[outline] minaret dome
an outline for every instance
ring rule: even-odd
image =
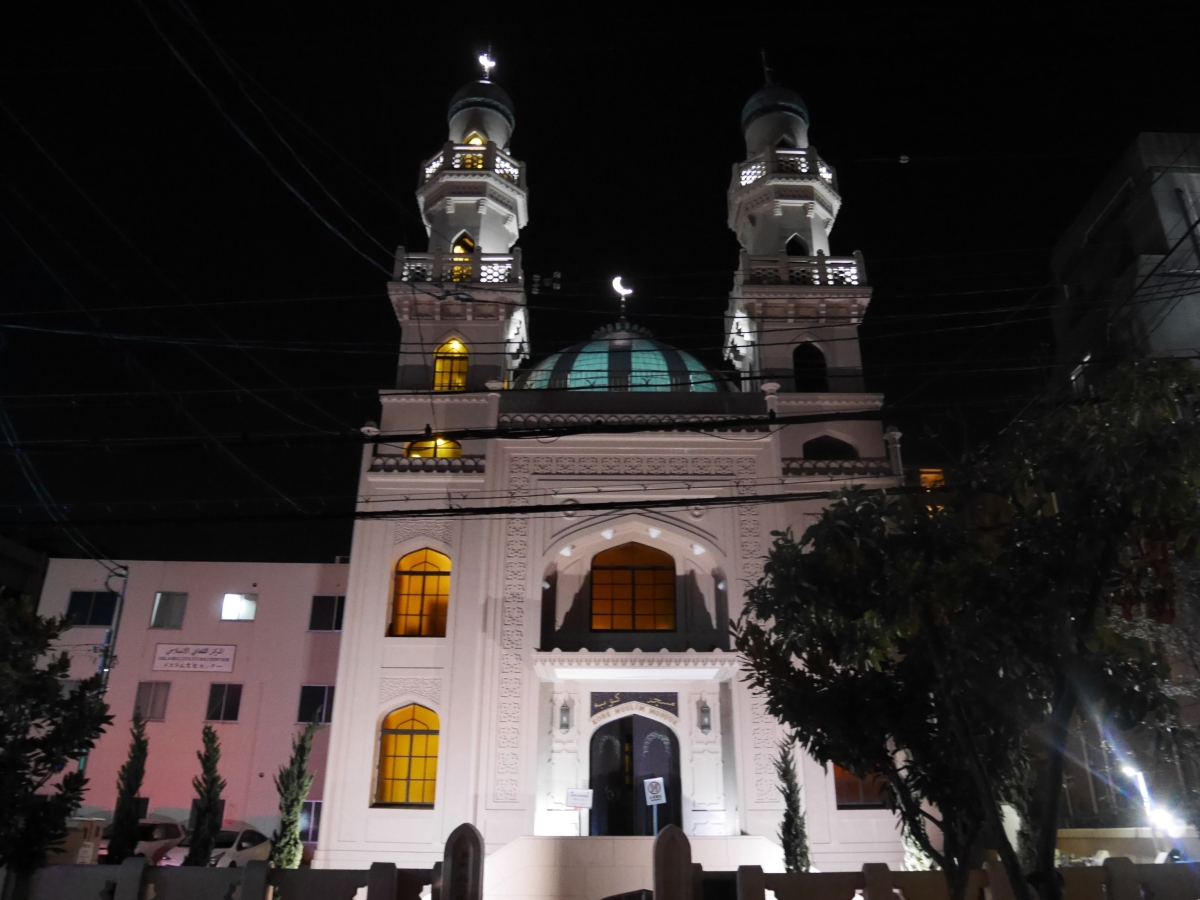
[[[766,84],[751,96],[743,108],[741,122],[746,144],[748,157],[756,156],[781,145],[797,149],[808,148],[809,113],[806,105],[798,93],[769,79]]]
[[[515,125],[515,115],[512,100],[503,88],[487,79],[467,83],[456,92],[451,99],[448,110],[449,140],[457,144],[466,143],[471,135],[479,135],[485,143],[489,141],[508,152],[511,135]]]

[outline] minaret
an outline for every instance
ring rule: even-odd
[[[728,197],[728,223],[743,247],[728,310],[725,354],[741,372],[745,390],[775,381],[784,393],[853,393],[863,391],[857,328],[870,300],[861,254],[845,257],[830,256],[829,236],[841,205],[835,172],[808,143],[809,111],[798,93],[773,82],[768,72],[767,83],[748,100],[741,115],[747,158],[734,166]]]
[[[462,86],[451,99],[448,111],[448,140],[438,152],[422,164],[416,195],[429,238],[427,253],[416,254],[399,247],[389,293],[403,332],[396,388],[414,391],[483,391],[488,384],[507,384],[513,370],[528,354],[528,328],[519,249],[512,249],[528,219],[525,165],[510,155],[509,146],[515,123],[514,105],[505,90],[489,79],[493,61],[486,55],[479,57],[485,77]]]

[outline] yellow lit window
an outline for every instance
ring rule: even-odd
[[[435,352],[434,363],[434,381],[433,390],[438,391],[465,391],[467,387],[468,351],[466,347],[460,340],[452,338],[439,347]]]
[[[475,242],[468,233],[464,232],[454,240],[451,251],[455,254],[470,254],[474,252],[476,246]]]
[[[392,613],[388,631],[389,636],[445,636],[447,620],[451,570],[451,562],[448,556],[431,549],[422,549],[402,557],[396,567]]]
[[[592,631],[670,631],[675,629],[675,583],[676,577],[674,561],[669,554],[638,543],[631,542],[597,554],[593,560],[591,574],[592,589],[591,624]]]
[[[473,132],[464,139],[465,144],[473,146],[483,146],[486,142],[485,138],[477,132]]]
[[[432,807],[435,801],[436,779],[440,724],[438,715],[433,711],[416,703],[394,710],[386,717],[381,728],[378,779],[376,798],[376,805]]]
[[[921,487],[927,490],[931,490],[945,486],[945,482],[944,471],[939,468],[921,468],[919,471],[919,478]]]
[[[429,440],[411,442],[405,446],[404,456],[412,458],[458,458],[462,456],[461,444],[456,441],[439,438]]]

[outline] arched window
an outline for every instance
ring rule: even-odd
[[[388,636],[445,636],[447,620],[451,570],[451,558],[434,550],[426,548],[406,555],[399,560],[396,567],[391,620],[388,631]]]
[[[803,443],[803,454],[805,459],[833,461],[854,460],[859,458],[857,450],[849,443],[828,435],[823,435]]]
[[[828,392],[827,368],[825,356],[822,351],[809,341],[803,341],[793,350],[794,390],[799,393],[820,392]]]
[[[465,391],[467,387],[467,374],[469,355],[467,348],[458,338],[452,338],[436,349],[434,357],[434,381],[433,390],[438,391]]]
[[[449,273],[451,282],[469,282],[473,280],[474,267],[472,263],[476,247],[475,241],[465,230],[454,241],[451,246],[452,254]],[[481,154],[475,157],[478,161],[478,165],[469,167],[476,168],[482,168],[483,158]],[[468,158],[472,158],[468,153]]]
[[[476,146],[482,146],[486,144],[486,139],[478,132],[472,132],[464,139],[463,143],[467,145]]]
[[[810,255],[807,243],[798,235],[794,234],[787,242],[785,251],[788,256],[808,257]]]
[[[593,631],[671,631],[675,629],[675,563],[669,554],[635,542],[630,542],[600,553],[593,558],[591,573],[591,627]]]
[[[427,440],[410,442],[405,446],[404,455],[411,458],[459,458],[462,454],[461,444],[456,441],[439,438]]]
[[[435,799],[440,724],[438,715],[433,711],[418,704],[411,704],[394,711],[385,718],[381,728],[376,805],[419,807],[433,807]]]

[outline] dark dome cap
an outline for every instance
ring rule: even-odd
[[[774,112],[787,112],[797,116],[808,125],[810,121],[807,106],[798,93],[780,84],[768,82],[748,100],[742,111],[741,124],[744,132],[756,119]]]
[[[448,121],[453,119],[455,115],[466,109],[482,107],[494,111],[505,119],[511,129],[515,129],[515,114],[513,102],[505,90],[493,82],[487,81],[473,81],[463,86],[451,97],[448,113]]]

